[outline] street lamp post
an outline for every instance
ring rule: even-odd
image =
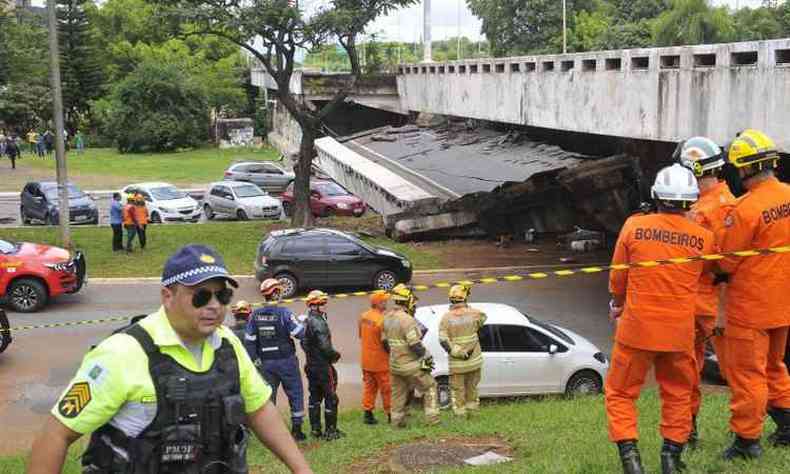
[[[56,166],[59,200],[59,224],[63,246],[68,249],[72,249],[70,230],[70,218],[68,181],[65,155],[63,109],[57,31],[56,0],[47,0],[49,37],[50,73],[50,79],[53,96],[53,112],[55,127],[55,146]]]

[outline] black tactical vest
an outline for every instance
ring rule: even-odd
[[[110,474],[238,474],[247,473],[246,453],[248,434],[243,424],[245,413],[243,400],[240,394],[240,381],[238,361],[230,342],[223,338],[211,367],[206,373],[196,373],[184,368],[169,356],[161,353],[150,336],[138,323],[122,332],[135,338],[148,356],[150,372],[157,396],[157,413],[153,422],[137,437],[131,438],[108,423],[92,434],[89,445],[82,458],[83,473]]]
[[[252,316],[253,323],[256,328],[258,355],[262,360],[268,360],[281,359],[293,356],[296,352],[296,348],[290,333],[283,323],[283,319],[289,316],[289,312],[287,309],[274,306],[260,308],[254,312]]]

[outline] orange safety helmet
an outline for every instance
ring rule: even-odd
[[[273,299],[279,297],[283,290],[283,284],[278,280],[273,278],[269,278],[264,280],[261,284],[259,290],[262,295],[268,299]]]
[[[320,305],[325,305],[328,301],[328,295],[324,292],[320,290],[313,290],[308,294],[306,298],[306,302],[307,306]]]
[[[241,300],[231,306],[231,311],[235,318],[248,318],[252,311],[252,307],[250,303],[244,300]]]

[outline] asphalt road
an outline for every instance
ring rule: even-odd
[[[112,323],[53,329],[44,329],[15,333],[13,343],[0,358],[0,419],[3,423],[0,438],[0,453],[17,452],[21,449],[29,449],[33,437],[40,428],[46,415],[79,366],[83,353],[121,324]],[[473,300],[479,302],[495,302],[509,304],[537,318],[558,323],[586,337],[608,354],[611,349],[612,330],[606,318],[608,297],[605,274],[569,278],[482,285],[474,289]],[[132,283],[91,283],[79,294],[61,297],[42,312],[30,315],[14,313],[8,314],[12,327],[17,326],[84,320],[149,313],[159,307],[159,285],[155,282]],[[367,308],[367,298],[353,298],[346,300],[331,300],[328,308],[334,343],[343,356],[337,367],[339,372],[341,408],[358,407],[361,399],[361,373],[359,367],[359,345],[356,326],[358,315]],[[420,304],[438,304],[446,302],[446,291],[437,289],[420,293]],[[243,281],[237,297],[255,301],[259,300],[253,279]],[[451,276],[433,275],[417,283],[442,280]],[[290,305],[295,312],[305,311],[302,303]],[[286,406],[284,394],[279,393],[280,406]]]

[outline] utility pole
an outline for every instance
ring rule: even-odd
[[[431,25],[431,0],[423,0],[424,10],[424,30],[423,34],[424,46],[424,55],[423,62],[432,62],[432,48]]]
[[[461,4],[461,0],[458,0],[457,19],[457,25],[458,29],[457,38],[457,60],[461,60]]]
[[[59,203],[59,224],[63,246],[69,250],[73,249],[70,232],[70,220],[69,197],[67,170],[65,159],[63,108],[62,100],[61,79],[59,59],[59,49],[57,31],[56,0],[47,0],[49,37],[50,73],[50,79],[53,95],[53,114],[55,125],[55,149]]]
[[[562,0],[562,6],[563,12],[562,10],[563,28],[563,53],[567,53],[567,15],[566,0]]]

